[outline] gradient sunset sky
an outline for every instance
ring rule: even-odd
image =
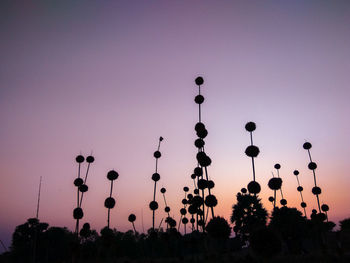
[[[297,182],[292,170],[299,169],[308,211],[316,207],[316,200],[311,191],[313,184],[312,172],[307,169],[308,157],[302,146],[306,139],[312,143],[312,157],[318,165],[317,174],[319,185],[322,189],[321,202],[330,205],[329,219],[336,222],[350,216],[349,202],[350,124],[350,1],[104,1],[77,1],[0,1],[0,122],[0,237],[8,247],[14,227],[35,216],[39,177],[43,177],[39,219],[53,226],[65,226],[74,230],[72,211],[75,207],[76,189],[72,183],[77,175],[76,154],[88,155],[92,152],[96,159],[91,168],[88,180],[89,191],[84,197],[84,222],[89,222],[93,228],[99,230],[106,225],[107,210],[103,204],[109,190],[108,171],[114,168],[120,175],[113,188],[117,206],[111,211],[111,226],[124,231],[132,228],[126,217],[133,212],[137,217],[135,224],[138,231],[142,231],[141,218],[142,213],[146,230],[151,226],[151,212],[147,206],[153,197],[153,182],[151,178],[155,164],[152,152],[156,151],[159,135],[164,137],[159,164],[160,179],[158,186],[167,188],[167,200],[178,222],[184,186],[193,186],[190,176],[196,164],[195,155],[197,151],[193,143],[196,138],[194,126],[197,121],[197,106],[193,100],[198,90],[193,80],[200,74],[205,78],[202,93],[206,99],[203,105],[203,120],[209,132],[206,142],[206,150],[213,162],[208,171],[216,186],[213,190],[219,202],[215,213],[229,219],[237,192],[252,180],[251,161],[243,152],[249,144],[249,135],[244,129],[245,122],[254,121],[257,125],[253,140],[261,152],[256,161],[257,180],[262,187],[261,197],[266,208],[271,212],[271,204],[266,200],[273,192],[266,187],[275,163],[280,162],[284,193],[289,205],[300,208],[300,196],[296,190]],[[158,191],[157,223],[164,215],[164,204]]]

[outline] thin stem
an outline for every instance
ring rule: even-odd
[[[276,190],[274,190],[274,209],[275,211],[276,203]]]
[[[255,168],[254,161],[254,157],[250,157],[252,158],[252,162],[253,176],[253,180],[255,183]]]
[[[133,221],[132,224],[134,230],[135,236],[137,232]]]
[[[108,230],[110,227],[110,208],[108,208],[108,213],[107,224]]]
[[[321,212],[320,201],[319,200],[319,196],[317,193],[316,198],[317,196],[317,200],[319,211],[320,214]]]

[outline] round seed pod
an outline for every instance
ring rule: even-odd
[[[136,220],[136,216],[134,214],[130,214],[128,217],[128,221],[132,223],[133,222]]]
[[[201,190],[203,190],[207,188],[208,184],[207,180],[203,179],[199,179],[198,182],[198,188]]]
[[[281,165],[277,163],[277,164],[274,165],[274,168],[278,170],[281,168]]]
[[[256,124],[253,122],[249,122],[245,125],[245,129],[249,132],[251,132],[255,130],[256,128]]]
[[[312,209],[312,213],[315,214],[317,214],[317,210],[316,209]]]
[[[260,152],[258,147],[253,145],[251,145],[247,147],[245,151],[245,154],[250,157],[257,157],[259,153]]]
[[[167,223],[168,223],[171,228],[172,228],[176,227],[176,222],[173,218],[169,218]]]
[[[194,189],[194,194],[198,195],[199,193],[199,189]]]
[[[106,208],[110,209],[114,208],[115,204],[116,203],[114,198],[113,197],[109,197],[105,199],[105,203],[104,204]]]
[[[163,137],[161,135],[159,138],[159,141],[163,141]]]
[[[160,189],[160,192],[164,194],[166,191],[166,189],[164,187]]]
[[[315,162],[311,162],[308,164],[308,168],[311,170],[315,170],[317,168],[317,164]]]
[[[305,202],[301,202],[301,206],[302,208],[306,208],[307,204]]]
[[[195,174],[191,174],[191,179],[195,179],[196,177],[196,175]]]
[[[183,188],[184,192],[188,192],[189,190],[190,189],[186,186]]]
[[[196,78],[195,81],[196,85],[200,86],[201,85],[204,83],[204,79],[200,76]]]
[[[85,230],[90,230],[90,224],[88,223],[84,223],[82,228]]]
[[[168,213],[170,212],[170,207],[166,206],[164,209],[165,212]]]
[[[202,176],[203,175],[203,171],[201,167],[196,167],[194,170],[194,174],[198,177]]]
[[[312,145],[310,144],[312,143],[306,142],[303,144],[303,148],[306,150],[307,150],[311,149]]]
[[[196,206],[193,204],[188,207],[188,212],[193,215],[194,214],[196,214],[198,210],[197,206]]]
[[[215,196],[213,195],[207,195],[205,199],[205,205],[209,207],[215,207],[217,204],[217,200]]]
[[[83,193],[88,191],[88,186],[85,184],[83,184],[79,186],[79,191]]]
[[[152,176],[152,180],[156,182],[160,180],[160,175],[158,173],[154,173]]]
[[[194,224],[195,223],[195,219],[193,218],[191,218],[190,221],[191,224]]]
[[[324,221],[328,218],[327,217],[325,213],[318,213],[318,218],[319,216],[320,221]]]
[[[293,174],[297,176],[298,174],[299,176],[299,171],[298,170],[294,170],[293,173]]]
[[[267,199],[271,202],[274,202],[274,197],[271,196]]]
[[[116,180],[119,176],[119,174],[114,170],[110,170],[107,174],[107,176],[108,180],[112,180],[110,181]]]
[[[188,194],[187,196],[188,200],[190,200],[194,197],[193,196],[192,194]]]
[[[201,122],[197,122],[199,123],[196,123],[195,127],[195,131],[198,132],[204,130],[205,130],[205,125]]]
[[[155,151],[154,153],[154,157],[158,159],[159,158],[161,157],[161,152],[159,151]]]
[[[93,156],[88,156],[86,159],[87,163],[93,163],[95,159]]]
[[[182,222],[185,226],[188,222],[188,220],[185,216],[182,220]]]
[[[203,139],[208,135],[208,131],[205,129],[201,130],[200,130],[196,132],[196,134],[199,138]]]
[[[74,209],[73,212],[73,218],[76,219],[82,219],[84,215],[83,210],[79,207],[78,207]]]
[[[187,199],[182,199],[182,204],[186,205],[187,203]]]
[[[204,226],[204,221],[201,219],[198,220],[198,225],[200,226]]]
[[[318,195],[321,194],[321,188],[316,186],[312,188],[312,192],[314,195]]]
[[[207,185],[208,189],[210,189],[214,188],[215,184],[212,180],[208,180],[210,181],[207,181]]]
[[[321,207],[321,210],[325,212],[328,212],[329,210],[329,206],[327,204],[323,204]]]
[[[261,188],[258,182],[254,181],[251,181],[248,185],[247,187],[249,192],[254,194],[258,194],[261,190]]]
[[[194,145],[195,143],[195,146],[199,149],[201,149],[205,144],[204,140],[200,138],[198,138],[197,140],[196,138]]]
[[[287,200],[285,199],[281,199],[280,202],[280,204],[284,206],[287,205]]]
[[[151,201],[149,205],[150,209],[153,211],[158,209],[158,203],[155,201]]]
[[[274,177],[270,179],[268,183],[269,188],[272,190],[279,190],[281,188],[282,184],[282,179],[277,177]]]
[[[194,98],[196,99],[194,100],[196,104],[202,104],[204,101],[204,97],[202,95],[198,95]]]
[[[197,195],[198,196],[194,196],[192,200],[192,205],[197,206],[195,207],[200,207],[203,203],[203,198],[201,196]]]
[[[187,211],[185,208],[181,208],[180,211],[181,215],[186,215]]]
[[[84,157],[82,155],[78,155],[76,158],[76,162],[79,163],[85,162],[84,161]]]
[[[298,186],[297,189],[300,193],[301,192],[303,191],[303,187],[302,186]]]
[[[74,185],[77,187],[81,186],[84,182],[82,178],[76,178],[74,181]]]
[[[247,189],[245,188],[241,188],[241,192],[244,194],[247,193]]]

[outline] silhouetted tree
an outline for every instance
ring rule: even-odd
[[[216,239],[228,239],[230,235],[231,231],[231,228],[226,220],[222,217],[217,216],[217,217],[212,218],[208,223],[206,227],[206,230],[210,236]]]

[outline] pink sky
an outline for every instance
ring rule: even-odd
[[[197,75],[204,76],[203,94],[206,99],[203,106],[203,121],[210,132],[206,140],[206,150],[213,161],[208,173],[217,185],[213,191],[219,202],[215,213],[229,219],[235,199],[235,194],[252,179],[250,159],[243,154],[249,143],[249,135],[244,129],[245,122],[254,121],[258,124],[253,140],[262,152],[256,160],[257,180],[262,186],[261,196],[267,210],[272,209],[267,199],[271,192],[267,186],[274,163],[280,162],[285,195],[290,205],[299,207],[300,202],[293,170],[298,168],[309,212],[317,203],[311,192],[313,180],[311,171],[307,169],[308,157],[302,145],[307,139],[313,144],[312,155],[318,166],[317,172],[318,182],[322,190],[321,200],[330,206],[329,218],[335,222],[350,216],[349,167],[350,143],[349,105],[350,35],[350,4],[346,1],[329,2],[323,1],[295,1],[283,4],[278,1],[198,1],[107,1],[103,3],[82,1],[35,4],[5,1],[0,4],[0,27],[2,38],[0,45],[0,121],[0,237],[9,247],[11,234],[16,226],[35,216],[36,202],[39,179],[43,175],[40,219],[52,225],[74,227],[72,212],[75,205],[75,190],[73,183],[78,168],[73,158],[80,153],[87,155],[92,151],[96,159],[88,179],[89,190],[84,199],[85,220],[98,230],[105,226],[107,213],[103,203],[108,194],[109,183],[105,176],[110,169],[118,170],[120,176],[115,185],[114,193],[117,203],[111,214],[111,225],[122,231],[132,228],[126,218],[131,213],[137,214],[136,229],[141,230],[141,210],[146,230],[151,226],[151,212],[147,207],[153,196],[153,184],[151,177],[154,170],[153,152],[156,148],[159,135],[165,138],[161,148],[162,155],[159,165],[161,179],[158,184],[167,188],[167,199],[177,221],[183,193],[182,186],[192,186],[190,175],[196,164],[194,141],[196,136],[193,128],[197,120],[197,108],[193,100],[197,92],[194,80]],[[157,194],[159,205],[157,223],[164,216],[161,195]]]

